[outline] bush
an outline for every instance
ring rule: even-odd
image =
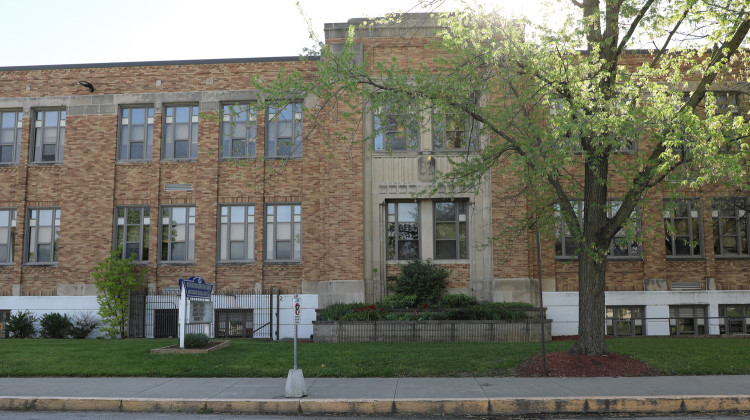
[[[341,320],[344,315],[351,313],[356,309],[364,307],[366,305],[363,303],[337,303],[329,305],[323,310],[319,312],[318,316],[321,321],[334,321]]]
[[[10,316],[6,324],[6,328],[12,338],[28,338],[34,336],[36,332],[35,323],[38,319],[27,310],[23,312],[18,311]]]
[[[394,290],[397,294],[408,295],[416,295],[416,303],[420,305],[438,303],[443,294],[446,286],[446,281],[450,273],[447,269],[434,265],[429,259],[425,261],[415,260],[405,265],[400,266],[401,272],[394,286]]]
[[[187,335],[186,333],[184,343],[185,348],[189,349],[206,348],[209,342],[209,337],[205,334],[200,334],[192,333]]]
[[[69,334],[76,339],[85,339],[93,330],[99,326],[99,321],[92,313],[88,312],[83,313],[78,312],[71,317],[72,324],[73,324],[69,330]]]
[[[475,298],[462,293],[460,294],[447,294],[442,297],[440,301],[440,305],[444,307],[451,308],[462,308],[468,306],[478,304]]]
[[[381,302],[381,306],[385,308],[392,309],[403,309],[410,308],[414,306],[417,298],[416,294],[405,295],[403,294],[396,294],[386,298]]]
[[[67,314],[53,313],[45,313],[40,320],[41,332],[42,337],[49,338],[65,338],[69,335],[69,330],[72,326],[72,323]]]
[[[382,319],[382,312],[375,310],[369,310],[367,307],[364,311],[360,310],[354,311],[349,313],[342,316],[340,320],[345,321],[374,321]]]

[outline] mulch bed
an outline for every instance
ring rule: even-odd
[[[617,377],[654,376],[659,375],[658,371],[650,367],[641,361],[627,356],[611,353],[601,356],[591,356],[571,354],[564,352],[547,353],[546,364],[547,376],[554,377]],[[543,376],[542,355],[536,355],[515,368],[516,377],[538,377]]]

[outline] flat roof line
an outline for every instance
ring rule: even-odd
[[[285,56],[283,57],[264,57],[242,58],[212,59],[178,60],[145,61],[135,62],[88,63],[76,64],[41,65],[0,67],[0,71],[18,71],[41,70],[68,69],[100,68],[121,67],[134,67],[157,66],[208,64],[254,63],[259,62],[289,62],[304,61],[300,56]],[[318,56],[311,56],[303,58],[307,60],[315,61],[321,58]]]

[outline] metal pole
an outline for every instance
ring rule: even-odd
[[[299,325],[295,324],[294,329],[294,369],[297,370],[298,368],[298,360],[297,341],[297,336],[298,326]]]
[[[542,286],[542,265],[541,242],[540,232],[537,232],[538,269],[539,279],[539,308],[541,331],[541,335],[543,370],[543,376],[547,377],[546,362],[545,330],[546,315],[544,313]]]

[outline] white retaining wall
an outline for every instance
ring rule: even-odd
[[[0,296],[0,310],[9,310],[13,312],[29,310],[33,315],[40,317],[45,314],[55,312],[71,316],[77,312],[91,312],[98,318],[99,306],[95,296]],[[302,309],[300,323],[298,327],[298,338],[303,339],[310,339],[313,333],[312,323],[315,319],[316,315],[315,311],[318,306],[318,296],[314,294],[299,295]],[[281,295],[279,302],[279,339],[292,339],[294,335],[294,324],[293,301],[294,295]],[[103,335],[97,328],[89,337],[93,338]]]
[[[0,296],[0,310],[11,310],[12,314],[21,311],[29,310],[35,316],[40,319],[44,314],[55,312],[71,316],[77,313],[84,313],[89,312],[99,319],[98,311],[99,307],[95,296]],[[91,333],[90,338],[94,338],[103,335],[98,328]],[[39,329],[38,323],[36,328]]]
[[[750,291],[667,291],[605,292],[605,306],[645,306],[646,328],[646,335],[669,335],[669,305],[708,305],[709,334],[719,334],[718,305],[723,304],[750,304]],[[547,318],[552,320],[552,336],[578,335],[578,292],[543,292],[544,305],[547,309]],[[652,320],[647,318],[662,318]]]

